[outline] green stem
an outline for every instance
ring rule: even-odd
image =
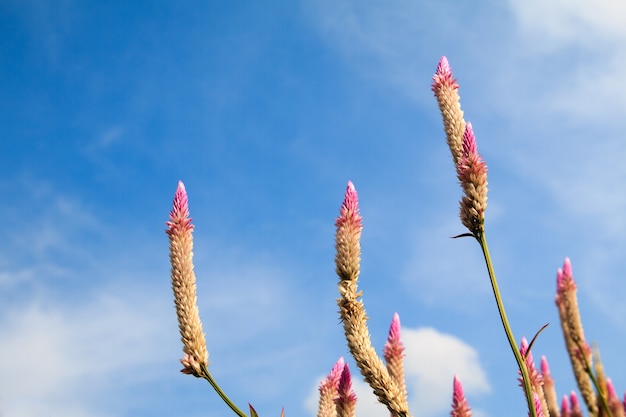
[[[207,380],[217,393],[220,397],[231,409],[234,412],[240,417],[249,417],[235,405],[224,392],[217,383],[212,376],[205,365],[201,365],[201,377]]]
[[[476,237],[481,247],[487,267],[490,280],[492,287],[498,310],[509,344],[517,362],[522,378],[530,415],[533,417],[537,417],[536,411],[534,405],[533,392],[531,387],[529,375],[525,360],[522,356],[518,348],[509,323],[499,289],[489,252],[484,230]]]

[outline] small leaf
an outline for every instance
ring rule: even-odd
[[[257,413],[251,404],[249,402],[250,413],[250,417],[258,417],[258,414]]]

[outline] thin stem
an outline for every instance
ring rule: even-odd
[[[214,379],[204,364],[201,364],[201,377],[207,380],[217,393],[220,397],[231,409],[234,412],[240,417],[249,417],[245,413],[238,408],[229,398],[220,387]]]
[[[525,361],[518,348],[509,323],[499,289],[489,252],[484,230],[476,237],[481,247],[487,267],[490,280],[492,287],[498,310],[509,344],[517,362],[520,371],[522,375],[526,397],[530,414],[533,417],[537,417],[529,375]]]
[[[607,400],[603,394],[598,380],[594,374],[591,365],[587,359],[580,341],[576,341],[577,346],[581,357],[584,363],[584,367],[593,384],[600,399],[601,404],[606,412],[608,417],[612,417],[612,414],[608,404]]]

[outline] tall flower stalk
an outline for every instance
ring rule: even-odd
[[[336,272],[339,278],[339,289],[340,297],[337,301],[344,330],[349,349],[366,382],[370,385],[379,401],[387,407],[391,414],[397,417],[404,417],[409,416],[408,404],[401,388],[392,377],[373,347],[367,325],[367,318],[363,302],[359,298],[361,293],[357,291],[357,284],[360,271],[360,259],[361,255],[360,240],[362,229],[362,218],[359,212],[357,192],[353,184],[348,182],[343,203],[340,209],[340,214],[335,223],[336,227],[336,254],[335,258]]]
[[[453,76],[452,71],[446,57],[442,57],[433,78],[432,89],[438,101],[443,120],[447,141],[464,195],[460,202],[460,217],[463,224],[470,232],[459,236],[473,236],[479,243],[484,256],[497,307],[506,336],[519,368],[522,378],[529,411],[532,417],[537,417],[528,371],[525,361],[518,349],[507,317],[490,256],[484,228],[484,215],[487,205],[487,166],[478,152],[471,124],[464,121],[458,90],[459,85]]]
[[[225,403],[240,417],[247,417],[229,398],[223,391],[214,379],[208,369],[208,353],[204,334],[197,304],[196,281],[193,262],[193,239],[192,232],[194,227],[191,222],[188,204],[188,197],[183,183],[179,181],[175,194],[166,232],[169,237],[170,245],[171,279],[175,303],[184,355],[181,361],[183,368],[181,372],[201,378],[206,379]]]

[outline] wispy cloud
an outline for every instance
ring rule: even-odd
[[[5,310],[0,318],[0,337],[3,354],[0,358],[0,378],[1,411],[7,415],[33,416],[49,414],[52,409],[57,414],[72,416],[103,416],[116,413],[116,408],[132,402],[132,386],[163,373],[167,367],[153,365],[162,364],[173,344],[164,337],[158,318],[161,313],[155,298],[145,292],[124,299],[112,294],[104,294],[72,304],[60,305],[54,302],[34,301]],[[107,398],[116,398],[117,406],[105,406]]]

